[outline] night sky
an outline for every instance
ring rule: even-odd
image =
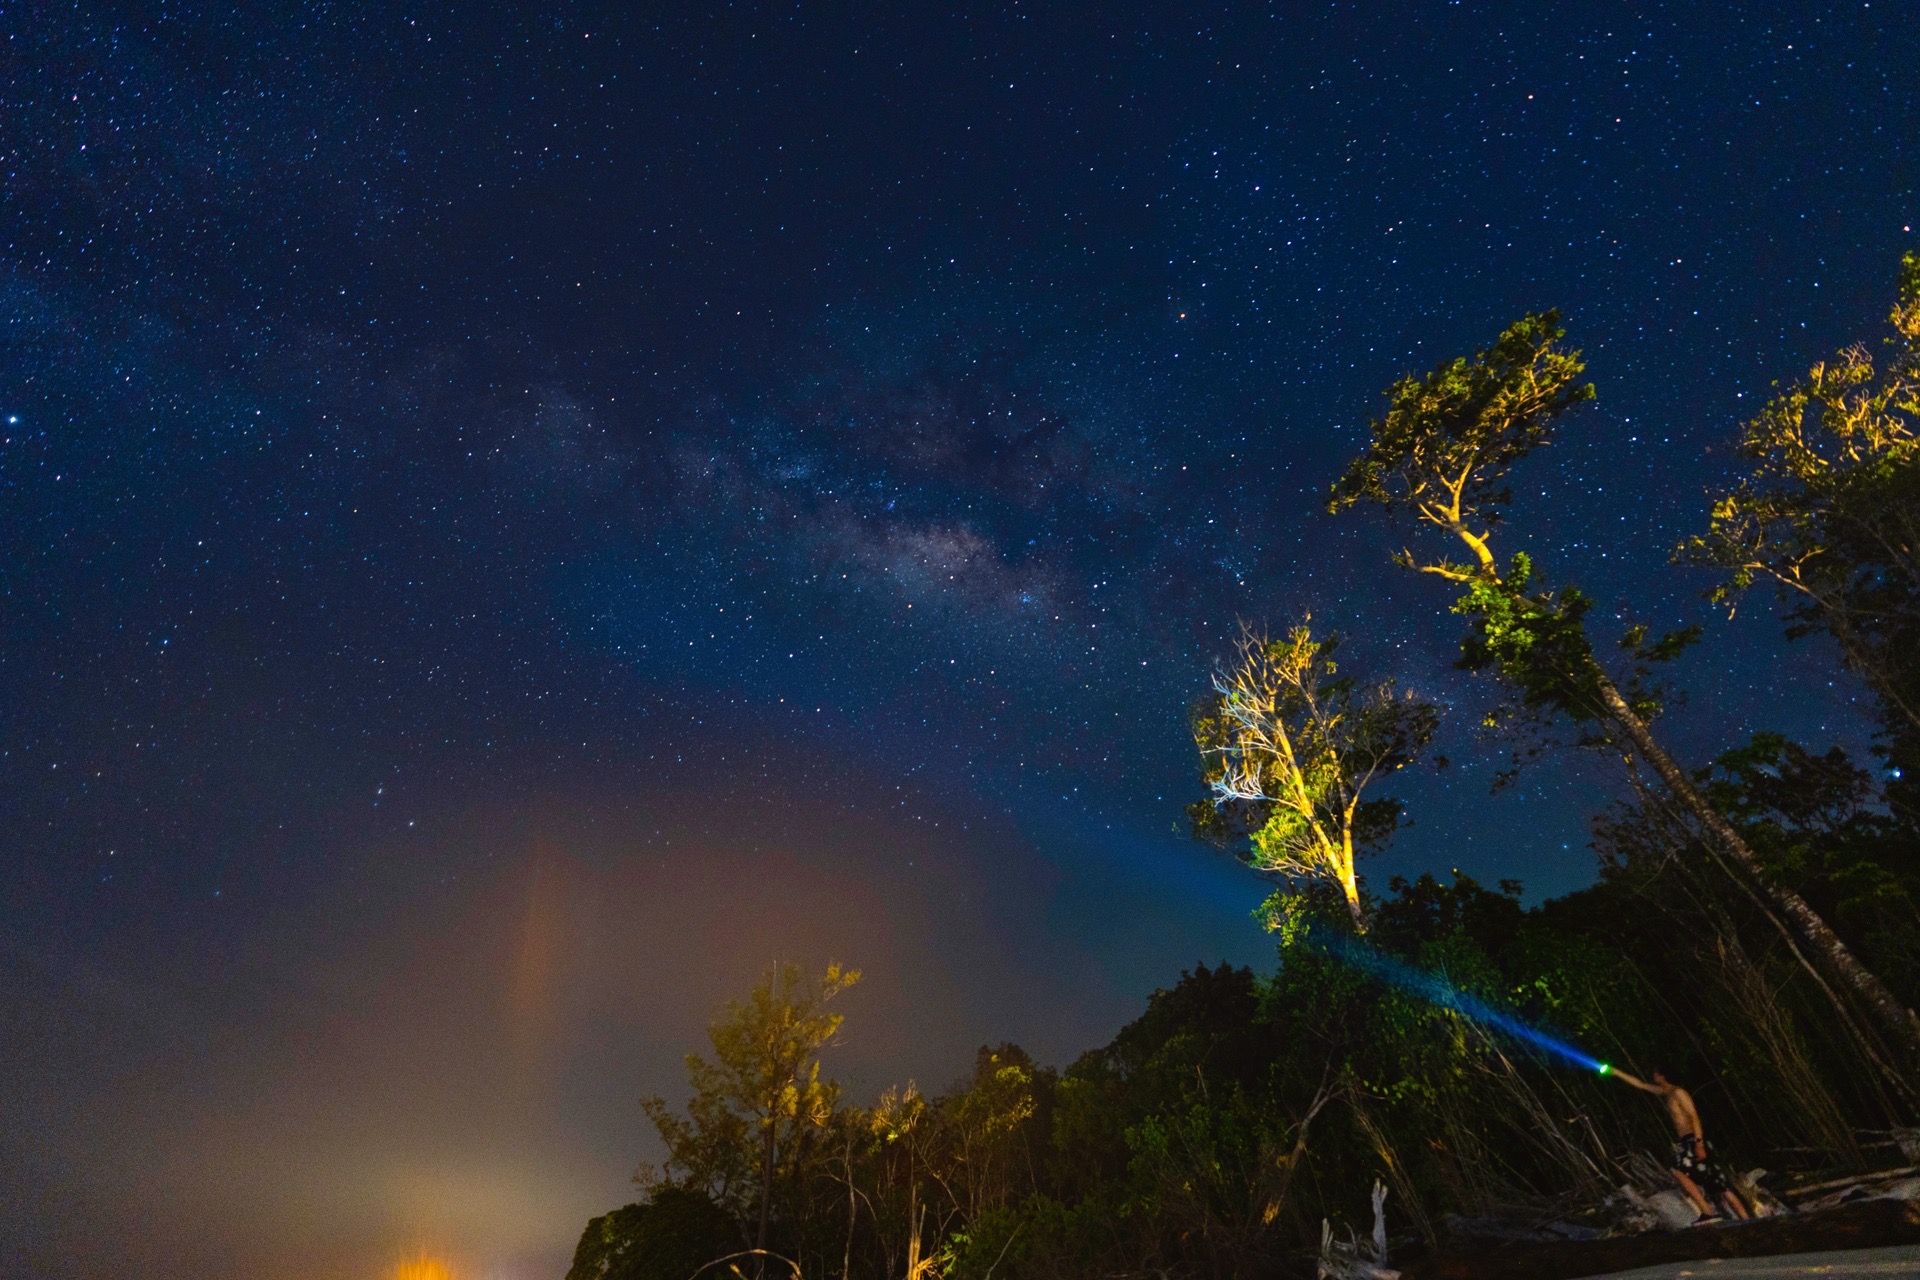
[[[1267,962],[1256,878],[1181,834],[1198,775],[1183,717],[1238,619],[1346,629],[1356,668],[1394,675],[1449,707],[1448,769],[1402,780],[1413,823],[1371,876],[1457,868],[1549,896],[1592,879],[1586,820],[1609,795],[1599,764],[1561,758],[1489,799],[1496,750],[1467,731],[1488,691],[1454,672],[1445,593],[1387,565],[1388,529],[1320,509],[1390,379],[1483,343],[1526,308],[1562,307],[1601,397],[1522,471],[1509,539],[1599,598],[1598,621],[1707,622],[1668,732],[1695,762],[1763,727],[1859,747],[1869,722],[1819,641],[1786,647],[1763,600],[1727,624],[1667,558],[1731,463],[1724,445],[1774,381],[1881,325],[1920,207],[1920,16],[1887,0],[1870,5],[977,6],[636,6],[8,5],[0,9],[0,545],[0,1272],[10,1277],[370,1277],[423,1247],[497,1280],[558,1278],[585,1219],[632,1197],[631,1170],[655,1153],[637,1098],[674,1093],[709,1010],[779,956],[864,967],[832,1067],[858,1102],[896,1078],[944,1086],[988,1039],[1070,1062],[1196,961]]]

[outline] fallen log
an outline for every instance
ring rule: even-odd
[[[1781,1195],[1788,1199],[1798,1199],[1850,1186],[1862,1186],[1883,1181],[1889,1181],[1920,1173],[1920,1166],[1910,1166],[1854,1175],[1806,1185],[1796,1185],[1785,1188]]]
[[[1666,1263],[1723,1258],[1746,1258],[1920,1243],[1920,1203],[1891,1199],[1855,1202],[1823,1210],[1756,1220],[1592,1240],[1549,1243],[1486,1241],[1442,1246],[1402,1266],[1403,1280],[1568,1280]]]

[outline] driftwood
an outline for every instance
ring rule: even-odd
[[[1490,1242],[1444,1247],[1408,1262],[1401,1271],[1405,1280],[1568,1280],[1672,1262],[1769,1256],[1920,1243],[1920,1203],[1898,1200],[1870,1200],[1817,1211],[1737,1223],[1561,1243]]]
[[[1790,1186],[1782,1193],[1788,1200],[1795,1200],[1842,1188],[1863,1187],[1880,1182],[1900,1179],[1920,1173],[1920,1166],[1910,1166],[1861,1174],[1815,1183]]]

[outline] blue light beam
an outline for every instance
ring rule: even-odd
[[[1413,968],[1358,941],[1323,928],[1310,928],[1305,938],[1310,946],[1346,965],[1474,1021],[1493,1028],[1583,1068],[1606,1076],[1611,1066],[1495,1008],[1478,998],[1457,988],[1440,976]]]

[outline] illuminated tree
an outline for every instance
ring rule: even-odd
[[[1550,591],[1535,586],[1533,565],[1523,552],[1501,565],[1492,550],[1493,531],[1510,499],[1509,470],[1547,440],[1560,415],[1593,397],[1592,386],[1578,383],[1585,366],[1578,351],[1564,350],[1558,312],[1518,320],[1487,350],[1443,364],[1421,379],[1404,376],[1387,390],[1388,411],[1373,423],[1368,447],[1333,489],[1329,508],[1337,513],[1366,502],[1406,514],[1467,552],[1469,559],[1419,557],[1409,548],[1396,561],[1464,588],[1453,609],[1470,620],[1461,666],[1493,670],[1518,691],[1523,705],[1538,715],[1564,715],[1598,737],[1588,739],[1642,762],[1702,829],[1715,852],[1768,897],[1829,969],[1910,1049],[1920,1050],[1920,1022],[1852,952],[1801,895],[1767,877],[1752,850],[1653,736],[1649,725],[1659,706],[1637,677],[1621,687],[1597,660],[1584,620],[1590,601],[1578,590]],[[1699,634],[1693,628],[1650,643],[1637,628],[1622,641],[1637,667],[1672,656]]]
[[[662,1099],[652,1097],[643,1104],[668,1148],[668,1181],[703,1188],[721,1202],[739,1205],[750,1168],[757,1183],[757,1226],[754,1246],[761,1273],[764,1269],[776,1175],[781,1156],[807,1128],[823,1128],[832,1117],[838,1098],[837,1086],[820,1078],[819,1051],[834,1042],[843,1019],[825,1007],[859,980],[860,973],[831,963],[819,978],[807,978],[796,964],[783,963],[771,969],[744,1002],[729,1002],[723,1017],[708,1027],[714,1060],[691,1054],[685,1061],[693,1090],[686,1121],[673,1114]]]
[[[875,1198],[883,1203],[898,1201],[894,1222],[875,1221],[887,1261],[886,1275],[901,1274],[907,1280],[926,1280],[937,1269],[937,1256],[928,1251],[927,1227],[928,1207],[923,1198],[922,1178],[930,1176],[931,1149],[937,1142],[927,1102],[914,1084],[886,1089],[867,1118],[869,1131],[880,1154]],[[899,1227],[899,1239],[888,1227]],[[936,1227],[945,1226],[943,1216]]]
[[[1713,501],[1708,533],[1683,543],[1681,557],[1720,568],[1726,575],[1713,596],[1730,607],[1753,584],[1770,581],[1794,606],[1789,614],[1790,636],[1824,628],[1835,637],[1846,660],[1879,696],[1889,736],[1920,747],[1920,254],[1908,253],[1903,260],[1889,357],[1880,363],[1866,344],[1852,344],[1775,398],[1743,430],[1739,449],[1749,465],[1739,484]]]
[[[1243,630],[1232,664],[1215,673],[1213,696],[1198,709],[1192,724],[1213,798],[1190,809],[1201,835],[1228,836],[1240,827],[1250,837],[1246,858],[1253,868],[1287,878],[1330,881],[1341,889],[1356,932],[1366,931],[1355,868],[1356,852],[1394,830],[1401,812],[1396,801],[1364,798],[1370,783],[1411,763],[1430,740],[1438,722],[1435,708],[1384,684],[1363,690],[1341,675],[1333,658],[1339,638],[1316,639],[1304,624],[1277,641]]]

